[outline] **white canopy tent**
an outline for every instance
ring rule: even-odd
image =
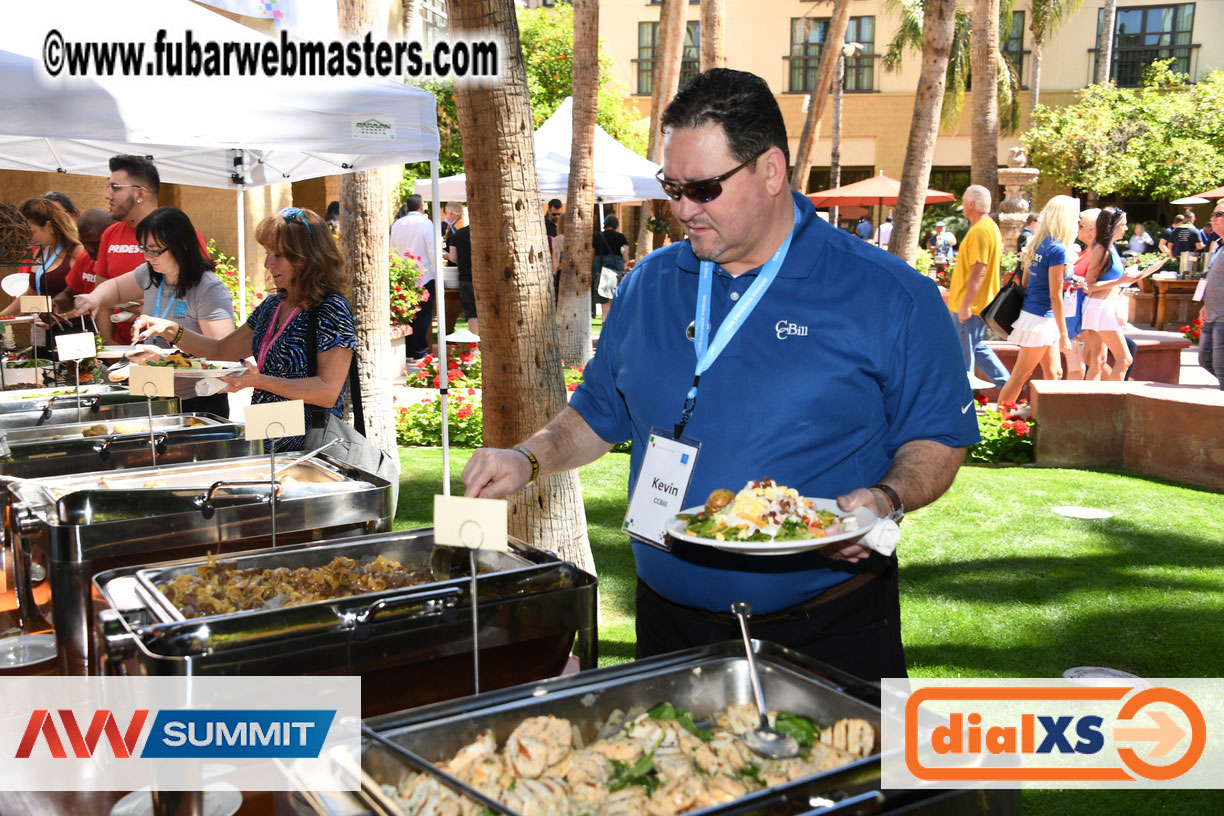
[[[49,75],[47,58],[65,55],[65,44],[144,43],[144,74],[149,72],[160,30],[167,43],[207,42],[263,45],[275,40],[187,0],[125,0],[120,14],[113,5],[92,0],[57,0],[51,3],[28,3],[0,34],[0,169],[109,176],[108,159],[118,153],[151,156],[165,182],[236,190],[241,285],[245,288],[244,191],[255,187],[419,161],[431,161],[435,230],[440,234],[437,159],[439,145],[434,95],[392,80],[269,76],[96,76],[87,78]],[[449,493],[449,461],[444,452],[443,491]],[[445,393],[442,407],[444,450],[447,435]],[[439,322],[445,326],[443,298],[438,298]],[[244,292],[238,308],[245,313]],[[445,347],[439,349],[445,370]]]
[[[601,128],[596,125],[594,141],[595,198],[597,202],[610,203],[666,198],[655,176],[660,166],[637,154],[614,139]],[[541,195],[545,198],[565,198],[568,191],[572,142],[572,98],[567,97],[553,114],[534,134],[536,163]],[[465,173],[442,179],[439,184],[439,195],[443,201],[467,201],[468,193]],[[424,195],[427,190],[424,179],[417,182],[416,192]]]

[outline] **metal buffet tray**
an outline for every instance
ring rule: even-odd
[[[87,422],[4,430],[0,429],[0,474],[23,478],[36,478],[103,469],[113,470],[152,465],[149,430],[151,425],[159,464],[259,454],[261,445],[243,440],[243,425],[209,414],[193,413],[154,416],[151,423],[147,416],[115,421],[98,419]],[[170,449],[198,445],[211,442],[225,442],[214,455],[198,455],[200,451]]]
[[[485,729],[491,729],[500,749],[513,729],[526,717],[549,714],[572,721],[588,745],[613,711],[644,711],[664,701],[693,712],[697,718],[729,705],[753,700],[742,642],[736,641],[675,653],[600,670],[548,680],[371,719],[366,723],[383,737],[433,762],[447,760]],[[861,699],[879,694],[876,687],[774,644],[754,641],[757,662],[769,707],[800,713],[824,727],[843,717],[863,718],[880,733],[880,710]],[[752,794],[725,805],[688,812],[692,814],[753,814],[781,816],[812,811],[814,797],[874,803],[877,811],[880,770],[877,756]],[[414,771],[398,754],[367,738],[362,748],[363,803],[378,815],[404,816],[380,790],[381,783],[398,787]]]
[[[472,692],[471,588],[467,552],[435,547],[431,528],[346,539],[313,546],[266,550],[218,560],[243,570],[323,566],[339,555],[366,563],[381,555],[409,569],[430,566],[437,577],[431,583],[313,603],[184,619],[157,587],[178,575],[195,573],[200,559],[150,567],[127,567],[98,574],[92,583],[107,607],[100,624],[106,672],[134,675],[263,674],[354,674],[362,676],[362,714],[368,716]],[[595,666],[595,579],[570,564],[516,542],[512,553],[478,552],[477,589],[482,688],[497,688],[560,674],[573,650],[584,668]]]
[[[267,456],[248,457],[6,482],[11,507],[4,519],[5,535],[14,545],[17,563],[31,558],[45,564],[51,579],[52,611],[63,674],[82,674],[92,667],[90,633],[93,619],[90,580],[94,574],[115,567],[215,553],[248,550],[270,545],[272,526]],[[384,530],[390,528],[391,484],[375,475],[356,470],[323,454],[278,474],[281,486],[276,505],[277,542],[284,544]],[[32,603],[32,585],[28,574],[17,573],[18,604]],[[277,455],[278,468],[300,457],[301,453]]]
[[[15,429],[128,418],[147,417],[149,412],[146,398],[133,395],[125,390],[101,391],[87,395],[83,390],[79,398],[73,394],[64,394],[60,388],[55,395],[43,398],[0,400],[0,429]],[[176,397],[152,399],[152,412],[155,416],[181,413],[181,401]]]

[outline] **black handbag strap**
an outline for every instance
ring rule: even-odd
[[[346,383],[350,389],[354,418],[354,427],[360,434],[365,435],[364,414],[360,390],[354,387],[354,383],[359,383],[357,353],[354,347]],[[317,376],[318,334],[318,320],[316,310],[312,307],[308,312],[306,342],[307,350],[307,377]],[[320,406],[310,405],[312,426],[318,426],[325,421],[325,409]]]

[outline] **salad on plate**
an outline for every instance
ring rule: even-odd
[[[719,541],[794,541],[825,538],[855,531],[860,528],[859,520],[851,513],[842,514],[816,507],[811,499],[800,496],[796,490],[776,483],[770,478],[750,482],[736,494],[728,489],[717,489],[710,494],[701,512],[680,514],[675,517],[685,523],[685,533],[692,536]]]

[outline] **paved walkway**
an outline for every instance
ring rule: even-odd
[[[1192,346],[1181,351],[1181,366],[1179,383],[1183,385],[1193,385],[1214,388],[1218,388],[1219,384],[1215,377],[1198,364],[1198,346]]]

